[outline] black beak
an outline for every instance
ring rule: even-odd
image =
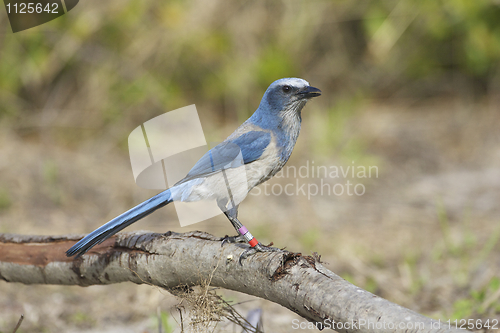
[[[317,88],[310,86],[309,86],[302,89],[296,94],[301,98],[299,99],[316,97],[321,95],[321,91]]]

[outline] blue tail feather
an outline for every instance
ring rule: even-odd
[[[78,257],[82,255],[94,246],[101,243],[105,240],[128,226],[166,205],[172,201],[170,190],[166,190],[147,200],[124,213],[118,216],[102,226],[90,233],[70,248],[65,254],[69,257],[76,255]]]

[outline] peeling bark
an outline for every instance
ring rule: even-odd
[[[150,284],[164,288],[175,294],[184,287],[206,284],[233,290],[263,298],[282,305],[313,323],[318,327],[333,328],[339,332],[453,332],[459,331],[381,298],[351,284],[323,267],[317,258],[290,252],[259,253],[243,261],[243,266],[238,263],[239,255],[249,246],[245,244],[228,244],[221,247],[221,239],[202,232],[177,233],[169,232],[163,234],[135,232],[119,234],[91,249],[88,253],[77,259],[66,257],[65,251],[81,238],[80,236],[30,236],[6,234],[0,235],[0,279],[9,282],[20,282],[26,284],[53,284],[86,286],[100,284],[110,284],[128,281],[140,284]]]

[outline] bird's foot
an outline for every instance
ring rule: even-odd
[[[259,252],[277,252],[282,251],[281,249],[272,247],[273,243],[269,244],[269,246],[265,246],[258,242],[255,246],[248,249],[243,252],[240,256],[239,261],[240,265],[242,265],[242,260],[247,258]]]
[[[234,236],[229,236],[227,235],[222,239],[221,248],[224,244],[229,243],[248,243],[242,235]]]

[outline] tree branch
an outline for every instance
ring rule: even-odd
[[[239,256],[247,246],[243,244],[228,244],[221,247],[221,239],[202,232],[190,232],[182,234],[171,232],[163,234],[134,232],[118,234],[92,249],[88,253],[77,259],[65,257],[65,251],[82,237],[74,236],[31,236],[7,234],[0,235],[0,279],[9,282],[20,282],[26,284],[53,284],[86,286],[100,284],[109,284],[128,281],[140,284],[145,283],[164,288],[176,294],[178,286],[191,286],[207,284],[237,291],[263,298],[282,305],[314,323],[318,327],[334,328],[339,332],[455,332],[459,331],[374,295],[351,284],[323,267],[319,261],[312,257],[290,252],[259,253],[243,261],[243,266],[238,263]]]

